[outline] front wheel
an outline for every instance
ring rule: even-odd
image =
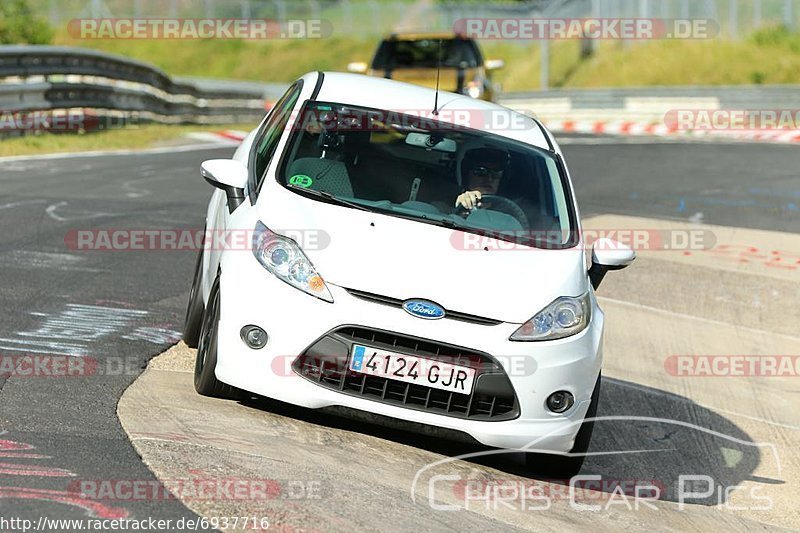
[[[220,315],[220,280],[218,275],[213,285],[209,296],[208,303],[203,314],[200,328],[194,373],[194,385],[197,392],[205,396],[230,399],[237,399],[241,397],[241,391],[216,379],[215,372],[217,360],[218,336],[218,327]]]
[[[202,278],[203,248],[198,251],[192,285],[189,295],[182,338],[185,344],[191,348],[196,348],[199,340],[204,308],[204,304],[202,296]]]
[[[556,455],[537,453],[525,453],[526,465],[529,472],[553,477],[557,479],[567,479],[571,478],[579,473],[584,462],[591,440],[594,424],[594,419],[597,415],[601,384],[601,378],[599,374],[591,398],[591,402],[584,421],[577,434],[573,447],[569,453],[578,455]]]

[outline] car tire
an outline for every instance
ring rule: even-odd
[[[198,251],[196,262],[192,285],[189,295],[186,312],[182,338],[185,344],[191,348],[197,348],[204,310],[204,304],[202,296],[202,278],[203,248]]]
[[[601,375],[598,375],[591,399],[590,405],[585,418],[589,420],[583,422],[578,432],[573,446],[569,453],[580,455],[573,456],[555,455],[539,453],[525,453],[526,469],[531,473],[548,476],[554,479],[567,479],[571,478],[579,473],[584,462],[591,441],[594,425],[594,419],[597,415],[601,385]]]
[[[199,335],[197,349],[194,373],[194,383],[195,389],[200,395],[228,399],[240,399],[243,391],[223,383],[216,378],[215,371],[217,360],[218,334],[218,328],[220,313],[220,279],[218,275],[209,294],[208,304],[203,313]]]

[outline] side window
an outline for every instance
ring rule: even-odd
[[[275,105],[269,118],[254,144],[254,155],[252,163],[254,186],[252,190],[257,192],[260,188],[266,170],[274,154],[281,137],[291,116],[291,112],[295,105],[302,89],[302,85],[298,82],[288,90]]]

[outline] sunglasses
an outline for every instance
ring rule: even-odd
[[[477,177],[490,177],[496,180],[501,179],[503,175],[503,169],[492,169],[485,166],[475,166],[470,172]]]

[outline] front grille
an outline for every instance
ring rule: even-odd
[[[293,371],[323,387],[351,395],[422,411],[471,420],[500,421],[516,418],[519,414],[518,402],[510,381],[501,366],[488,354],[456,346],[380,330],[355,326],[342,326],[321,337],[293,362]],[[366,375],[349,370],[349,357],[353,344],[360,344],[384,350],[475,368],[476,374],[471,394],[461,394],[375,376]]]
[[[346,289],[348,293],[358,298],[380,304],[394,307],[401,308],[404,300],[353,289]],[[483,325],[497,325],[502,323],[502,321],[455,311],[445,310],[445,318]]]

